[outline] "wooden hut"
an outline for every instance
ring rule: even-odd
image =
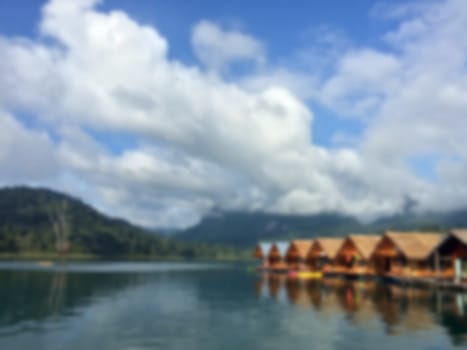
[[[254,257],[262,260],[261,266],[260,264],[259,269],[265,269],[263,270],[269,269],[270,265],[270,260],[269,255],[272,245],[272,243],[268,242],[260,242],[256,245],[254,253]]]
[[[442,235],[437,233],[401,232],[388,231],[383,236],[378,243],[372,256],[375,266],[375,270],[376,274],[392,278],[396,278],[409,277],[413,278],[422,277],[432,277],[436,275],[436,262],[432,253],[441,241]]]
[[[334,268],[335,258],[338,251],[343,242],[343,238],[316,238],[310,248],[307,255],[307,263],[312,271],[321,271],[328,274],[334,274]]]
[[[454,278],[458,281],[465,280],[467,276],[464,272],[467,266],[467,229],[455,229],[448,231],[447,235],[439,244],[434,253],[439,259],[439,268],[438,277],[452,279]]]
[[[367,276],[374,276],[375,272],[371,257],[381,237],[379,236],[359,234],[350,234],[344,240],[336,255],[336,264],[335,269],[336,273],[342,274],[346,276],[354,277]]]
[[[314,240],[292,240],[287,250],[285,259],[288,266],[290,270],[306,270],[307,268],[306,264],[305,264],[307,257],[308,252]]]
[[[289,247],[290,242],[284,241],[273,242],[268,256],[270,269],[277,272],[284,272],[288,270],[288,267],[285,260],[286,253]]]

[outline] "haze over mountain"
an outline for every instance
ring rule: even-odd
[[[371,223],[363,223],[352,217],[333,213],[304,216],[238,212],[232,212],[226,213],[218,212],[203,219],[201,223],[178,234],[176,238],[192,241],[219,243],[242,246],[252,246],[261,240],[273,240],[307,238],[312,238],[320,236],[331,236],[342,237],[350,233],[381,233],[387,229],[402,230],[414,230],[441,231],[451,228],[458,228],[467,227],[467,210],[461,210],[452,212],[438,213],[434,212],[419,214],[409,212],[379,219]]]
[[[401,213],[407,198],[413,198],[418,211],[450,212],[467,208],[467,40],[467,14],[465,0],[389,1],[377,2],[370,0],[343,2],[338,0],[253,2],[245,0],[227,2],[213,1],[46,0],[26,1],[4,0],[0,2],[0,186],[39,185],[74,195],[106,214],[146,227],[191,227],[217,207],[226,212],[260,212],[289,216],[318,216],[324,213],[339,213],[368,221]]]

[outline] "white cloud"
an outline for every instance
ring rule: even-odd
[[[192,40],[192,44],[195,52],[198,58],[206,67],[215,71],[221,71],[227,68],[231,64],[240,61],[250,61],[257,64],[261,64],[265,63],[265,52],[264,45],[257,39],[247,34],[233,30],[224,30],[217,24],[206,20],[202,20],[193,27]]]
[[[399,80],[403,74],[398,59],[393,55],[369,49],[361,49],[349,52],[339,59],[337,68],[335,74],[323,84],[320,96],[323,103],[334,109],[343,116],[348,117],[350,116],[365,117],[379,108],[380,104],[397,88],[399,88]]]
[[[57,175],[59,164],[53,143],[45,132],[39,131],[29,130],[19,123],[14,118],[0,110],[0,123],[1,127],[0,148],[0,183],[20,183],[24,181],[39,183],[44,180],[51,179]]]
[[[401,20],[399,28],[384,37],[393,47],[385,51],[369,47],[345,49],[328,68],[335,67],[326,76],[288,70],[283,67],[265,67],[236,82],[168,58],[169,43],[155,28],[141,25],[121,11],[101,12],[95,9],[96,1],[53,0],[45,6],[40,26],[42,38],[35,40],[0,38],[0,101],[0,110],[9,111],[0,121],[14,136],[0,139],[1,178],[8,183],[12,173],[23,175],[26,182],[34,182],[36,177],[53,185],[84,197],[104,211],[147,225],[186,226],[195,222],[212,208],[259,210],[303,214],[334,210],[369,218],[400,211],[408,197],[418,200],[420,208],[445,209],[467,205],[467,155],[465,147],[467,100],[466,45],[458,42],[467,27],[467,15],[459,2],[453,1],[409,11]],[[264,46],[256,39],[244,33],[223,30],[213,23],[204,21],[195,26],[192,39],[195,52],[208,68],[218,72],[239,61],[266,63]],[[312,139],[313,113],[299,97],[308,98],[334,109],[341,115],[361,118],[367,126],[361,142],[352,142],[352,147],[331,150],[315,145]],[[436,154],[439,182],[434,182],[417,176],[407,162],[418,154]],[[59,139],[54,144],[44,131],[27,130],[12,117],[19,110],[34,114],[44,130],[54,130]],[[107,143],[106,135],[129,134],[136,142],[115,153]],[[11,156],[20,143],[22,152],[20,158]],[[39,164],[29,161],[38,157],[52,161]],[[17,159],[33,167],[26,170]],[[423,27],[409,24],[421,20]]]

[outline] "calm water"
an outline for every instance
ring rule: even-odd
[[[0,263],[0,349],[68,350],[79,349],[126,349],[130,350],[157,349],[236,349],[412,349],[442,349],[467,347],[467,297],[450,293],[444,294],[372,283],[346,283],[334,281],[303,283],[288,282],[281,278],[255,275],[246,272],[245,266],[196,264],[96,263],[69,264],[65,267],[45,268],[29,263]]]

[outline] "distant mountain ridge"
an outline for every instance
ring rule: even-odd
[[[335,213],[328,213],[305,216],[239,212],[218,213],[206,217],[197,225],[181,232],[176,236],[180,239],[192,241],[201,241],[215,243],[223,243],[240,246],[251,246],[260,240],[288,239],[293,238],[311,238],[319,236],[343,236],[349,233],[380,233],[387,229],[402,230],[440,231],[444,229],[456,227],[467,227],[467,209],[443,213],[428,213],[418,214],[411,212],[379,219],[369,224],[362,223],[353,217]]]

